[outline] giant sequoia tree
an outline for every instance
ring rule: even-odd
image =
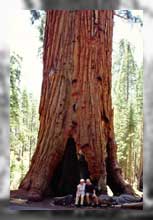
[[[28,191],[29,199],[38,200],[50,189],[54,195],[63,195],[69,193],[73,193],[78,182],[80,173],[77,157],[77,153],[80,149],[83,151],[88,167],[89,174],[92,181],[97,184],[101,192],[106,192],[106,185],[108,184],[114,193],[133,193],[132,188],[123,181],[121,170],[118,166],[116,153],[117,149],[115,141],[113,123],[113,112],[111,98],[111,64],[112,44],[113,22],[113,10],[60,11],[50,10],[47,14],[44,41],[44,45],[43,66],[44,64],[42,89],[39,113],[40,113],[40,125],[36,150],[33,156],[30,168],[20,185],[20,188]]]

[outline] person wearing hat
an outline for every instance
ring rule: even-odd
[[[81,200],[80,203],[80,204],[82,207],[84,203],[85,189],[85,180],[84,179],[80,179],[80,184],[77,185],[77,190],[76,194],[75,205],[78,206],[79,204],[78,205],[79,202],[79,198]]]

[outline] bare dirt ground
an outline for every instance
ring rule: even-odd
[[[26,192],[22,190],[15,190],[10,192],[10,203],[9,208],[12,210],[71,210],[76,209],[76,207],[73,204],[68,206],[64,206],[54,205],[53,199],[49,197],[39,202],[36,202],[28,201],[27,196],[27,192]],[[82,208],[77,208],[78,209],[91,209],[91,208],[84,207]]]
[[[50,200],[46,200],[48,199],[45,200],[41,202],[29,202],[25,204],[22,204],[10,203],[9,208],[11,210],[76,210],[74,209],[81,210],[94,210],[107,209],[111,209],[109,208],[100,207],[96,208],[90,207],[77,208],[74,206],[59,206],[50,204]]]
[[[107,210],[121,209],[125,209],[121,207],[111,207],[106,204],[104,204],[99,207],[85,207],[87,206],[81,207],[75,207],[74,204],[68,205],[63,205],[65,206],[59,205],[55,205],[54,202],[53,198],[48,197],[43,200],[39,202],[28,201],[27,196],[27,192],[21,190],[17,190],[15,191],[11,191],[10,196],[10,200],[9,209],[12,210],[93,210],[91,211],[98,210]],[[141,209],[142,211],[142,207],[137,209]]]

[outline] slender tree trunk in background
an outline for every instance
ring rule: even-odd
[[[29,190],[29,198],[32,200],[40,200],[45,192],[50,187],[58,193],[66,182],[74,189],[79,180],[77,163],[75,155],[81,148],[87,162],[91,180],[97,183],[101,192],[106,192],[106,184],[108,184],[114,193],[133,193],[132,188],[124,182],[121,174],[121,170],[118,166],[116,155],[117,148],[114,137],[113,116],[113,112],[111,98],[111,65],[112,43],[113,21],[113,11],[109,10],[59,11],[52,11],[47,11],[47,15],[44,44],[44,55],[43,59],[44,63],[43,80],[40,107],[40,125],[38,137],[37,147],[33,157],[30,169],[21,183],[19,188]],[[69,164],[74,165],[73,171]],[[71,190],[64,192],[71,193]],[[74,163],[71,158],[72,154]]]
[[[139,181],[138,189],[141,191],[143,191],[143,169],[142,169],[140,174]]]
[[[34,124],[33,122],[33,118],[36,116],[32,114],[34,113],[32,111],[31,116],[30,129],[29,127],[31,134],[30,133],[29,147],[29,167],[31,162],[31,158],[32,154],[31,156],[32,151],[33,139],[34,138],[30,135],[33,133],[33,128],[32,128]]]
[[[29,147],[29,164],[30,166],[31,156],[32,143],[31,137],[30,136]]]
[[[138,189],[141,191],[143,191],[143,132],[142,134],[143,128],[143,123],[142,123],[141,138],[141,142],[140,157],[139,171],[138,182]]]
[[[129,150],[128,155],[129,153],[128,158],[128,176],[129,182],[131,185],[132,181],[132,169],[133,165],[132,156],[132,138],[130,136],[129,144],[128,146]]]

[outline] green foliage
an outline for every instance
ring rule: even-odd
[[[132,10],[125,10],[121,9],[123,10],[115,10],[116,14],[117,15],[118,15],[124,18],[125,19],[126,19],[131,22],[134,23],[139,23],[141,27],[142,25],[143,27],[143,22],[140,16],[134,16],[132,12]]]
[[[45,11],[41,10],[31,10],[30,13],[31,17],[30,18],[33,25],[35,25],[38,31],[39,35],[39,40],[41,45],[40,46],[38,49],[38,54],[42,60],[43,46],[44,35],[45,25],[46,15]]]
[[[31,93],[29,95],[25,88],[23,91],[20,87],[21,63],[21,59],[18,55],[12,54],[10,61],[10,159],[11,157],[10,164],[10,181],[11,189],[16,189],[21,180],[24,176],[28,170],[33,153],[36,146],[37,135],[38,131],[38,104]]]
[[[33,10],[35,9],[31,10],[30,9],[31,17],[31,23],[34,24],[34,22],[40,18],[40,11],[38,10]]]
[[[10,92],[10,106],[11,110],[10,115],[10,123],[14,123],[12,122],[17,121],[19,122],[19,113],[18,108],[19,110],[19,105],[20,87],[20,81],[21,67],[20,62],[21,64],[22,59],[21,57],[15,54],[13,54],[10,59]]]
[[[138,172],[140,166],[141,154],[141,150],[143,142],[143,130],[142,132],[143,124],[143,115],[142,111],[143,107],[143,71],[142,67],[138,67],[134,59],[134,49],[127,40],[121,40],[119,45],[118,54],[115,54],[113,68],[113,76],[112,93],[114,109],[114,124],[116,140],[118,145],[118,156],[119,162],[122,168],[126,179],[131,183],[137,182],[136,176]]]

